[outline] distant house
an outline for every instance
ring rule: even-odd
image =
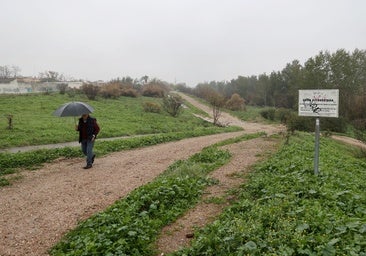
[[[80,89],[84,82],[71,81],[73,82],[64,81],[60,82],[42,82],[38,79],[29,77],[23,77],[25,78],[2,79],[0,79],[0,94],[22,94],[26,93],[47,92],[52,92],[59,91],[59,86],[62,84],[67,84],[68,88],[75,89]]]
[[[83,84],[83,82],[74,81],[72,82],[66,82],[68,83],[68,87],[71,88],[76,89],[80,89]]]
[[[17,79],[3,79],[1,80],[0,81],[0,93],[5,94],[23,93],[27,93],[31,92],[31,89],[28,85],[18,81]]]

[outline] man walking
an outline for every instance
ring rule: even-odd
[[[75,128],[79,133],[79,143],[81,143],[81,148],[83,153],[86,157],[86,166],[82,168],[87,169],[91,168],[94,161],[95,155],[93,151],[94,142],[100,130],[99,126],[96,119],[89,116],[89,114],[83,114]]]

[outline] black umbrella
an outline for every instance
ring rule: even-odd
[[[75,116],[79,116],[84,114],[88,114],[94,111],[93,107],[83,102],[70,102],[66,103],[61,106],[53,112],[53,115],[61,117],[69,116],[73,116],[74,118],[74,122],[76,122]]]
[[[83,102],[70,102],[63,104],[63,105],[53,112],[53,115],[61,117],[68,116],[79,116],[84,114],[88,114],[94,111],[93,107]]]

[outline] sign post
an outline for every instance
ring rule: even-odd
[[[299,112],[299,116],[309,116],[316,117],[315,130],[315,142],[314,165],[314,174],[317,175],[319,174],[319,149],[320,127],[320,117],[338,117],[339,101],[339,92],[338,88],[333,90],[299,90],[299,103],[298,108]]]
[[[317,175],[319,174],[319,146],[320,128],[320,122],[319,118],[316,118],[315,131],[315,146],[314,163],[314,174]]]

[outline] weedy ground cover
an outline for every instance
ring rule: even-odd
[[[205,148],[200,152],[185,160],[180,160],[171,165],[167,170],[151,182],[134,190],[126,197],[121,199],[104,211],[95,215],[83,222],[74,230],[69,233],[50,251],[50,255],[133,255],[138,256],[149,255],[156,255],[154,243],[163,227],[172,222],[194,205],[200,198],[206,186],[217,183],[212,179],[208,178],[207,174],[228,162],[231,156],[228,151],[219,149],[220,146],[260,137],[262,133],[240,136],[234,140],[227,140]]]
[[[289,145],[285,145],[270,159],[256,166],[246,183],[236,192],[240,199],[233,205],[226,209],[216,222],[197,232],[191,247],[171,255],[313,255],[366,255],[366,163],[365,158],[355,158],[355,149],[343,145],[328,138],[321,138],[320,149],[320,175],[316,176],[313,170],[314,140],[313,136],[306,134],[299,134],[292,137]]]
[[[269,120],[262,117],[260,113],[265,109],[267,108],[265,107],[260,107],[250,106],[246,106],[246,111],[229,111],[229,113],[238,118],[242,120],[249,121],[253,121],[265,123],[273,123],[273,121],[269,121]]]
[[[118,99],[99,99],[95,101],[91,101],[81,94],[76,94],[73,98],[67,95],[55,94],[28,94],[24,95],[0,95],[0,148],[19,146],[47,144],[74,141],[78,139],[77,134],[74,129],[75,125],[75,118],[71,117],[55,117],[52,114],[58,107],[67,102],[74,101],[82,101],[87,103],[94,107],[95,111],[91,116],[96,117],[101,127],[100,138],[104,138],[134,135],[176,132],[182,132],[190,130],[194,130],[212,126],[212,124],[195,117],[191,113],[196,110],[190,108],[184,109],[183,113],[175,118],[163,111],[159,113],[144,112],[143,105],[146,102],[154,102],[160,105],[163,101],[157,98],[143,97],[132,98],[128,97],[121,97]],[[13,128],[8,130],[7,117],[8,113],[13,116]]]
[[[226,163],[230,157],[230,153],[224,150],[220,150],[216,147],[209,147],[185,160],[180,160],[173,164],[161,175],[151,182],[132,191],[127,197],[120,200],[106,210],[90,218],[79,225],[76,229],[72,231],[59,243],[51,251],[51,255],[154,255],[154,249],[153,245],[162,227],[173,221],[198,201],[205,187],[216,181],[206,177],[209,172]]]

